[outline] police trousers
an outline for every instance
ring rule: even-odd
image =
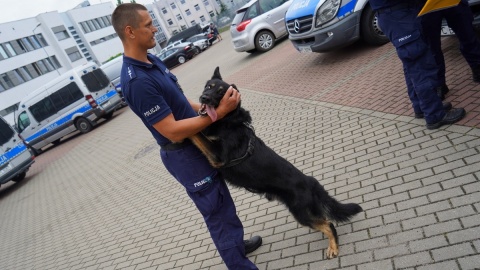
[[[439,66],[439,79],[441,84],[445,84],[445,62],[441,47],[441,28],[443,17],[447,22],[448,26],[454,31],[459,41],[461,52],[467,62],[472,69],[476,69],[480,68],[480,41],[475,32],[473,25],[473,16],[467,0],[462,0],[458,6],[426,14],[422,16],[422,23],[426,39],[434,54],[436,61]]]
[[[394,8],[382,9],[378,11],[378,19],[379,25],[385,34],[396,48],[397,54],[403,65],[403,69],[409,97],[412,103],[413,108],[416,113],[424,113],[427,124],[435,123],[441,120],[445,115],[443,108],[442,102],[436,93],[435,88],[438,84],[438,68],[432,52],[425,41],[421,31],[422,29],[421,22],[417,17],[419,10],[413,7],[403,6],[400,8]]]
[[[193,145],[189,145],[181,149],[169,151],[160,150],[161,159],[166,168],[185,189],[188,195],[192,200],[202,215],[204,219],[212,239],[220,255],[229,270],[238,270],[259,269],[246,257],[245,252],[243,239],[244,235],[243,225],[237,215],[234,203],[227,186],[224,181],[215,169],[211,167],[204,155]]]

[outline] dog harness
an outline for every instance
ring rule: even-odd
[[[226,164],[221,167],[222,168],[227,168],[232,167],[241,163],[245,159],[249,157],[253,154],[254,150],[255,140],[255,131],[253,127],[250,123],[244,122],[243,121],[243,125],[244,125],[253,132],[253,136],[250,136],[247,149],[245,153],[245,154],[238,158],[232,160]]]

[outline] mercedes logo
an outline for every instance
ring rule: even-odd
[[[297,20],[295,20],[294,23],[294,31],[297,33],[299,33],[300,29],[300,22]]]

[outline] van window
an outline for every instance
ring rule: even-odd
[[[14,136],[14,132],[12,128],[6,122],[1,119],[0,120],[0,146],[4,145],[6,143]]]
[[[78,100],[83,98],[83,95],[77,84],[75,82],[71,82],[70,84],[60,89],[54,93],[51,94],[50,97],[57,111],[58,111],[64,108]]]
[[[86,86],[90,92],[97,92],[102,90],[107,87],[110,83],[110,80],[109,80],[101,69],[96,69],[86,74],[81,77]]]
[[[29,107],[29,109],[33,116],[37,121],[38,122],[40,122],[48,118],[56,113],[56,110],[50,98],[51,97],[47,97]]]
[[[27,112],[23,111],[23,112],[19,114],[18,118],[18,122],[17,124],[18,128],[18,132],[20,133],[27,128],[30,124],[30,120],[28,116]]]

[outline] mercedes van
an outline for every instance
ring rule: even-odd
[[[17,182],[25,178],[26,174],[30,167],[34,162],[34,157],[30,151],[27,148],[22,139],[14,129],[0,116],[0,185],[6,183],[11,180]]]
[[[90,62],[86,64],[68,71],[56,79],[39,88],[22,99],[15,114],[17,116],[16,125],[18,131],[35,155],[41,152],[41,148],[50,143],[56,144],[63,137],[77,130],[84,134],[91,131],[98,121],[103,118],[107,119],[111,118],[116,108],[120,106],[121,100],[114,86],[101,69],[94,63]]]

